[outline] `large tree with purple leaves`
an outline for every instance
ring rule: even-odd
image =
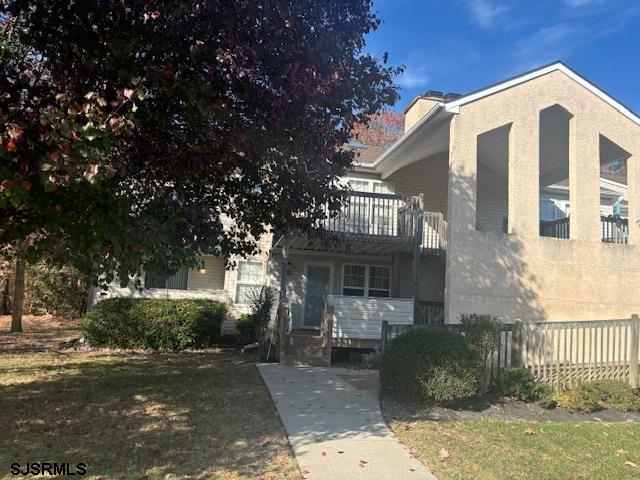
[[[326,205],[337,205],[332,189],[351,163],[353,153],[339,147],[348,141],[353,125],[366,122],[369,115],[397,100],[392,80],[398,70],[363,52],[365,35],[378,27],[380,20],[371,10],[371,0],[191,0],[102,0],[98,1],[8,0],[0,8],[0,243],[17,245],[20,255],[32,260],[47,255],[64,260],[95,275],[117,271],[122,278],[141,269],[169,272],[194,259],[197,253],[242,254],[254,252],[255,241],[269,225],[275,228],[309,222],[326,214]],[[231,219],[232,228],[223,228],[223,218]]]

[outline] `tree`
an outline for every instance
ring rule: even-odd
[[[369,116],[366,123],[362,123],[356,124],[353,130],[353,136],[365,145],[388,146],[395,142],[402,134],[404,130],[404,116],[390,109],[384,109]]]
[[[45,255],[64,260],[108,283],[115,272],[123,281],[141,269],[169,273],[194,260],[196,254],[248,254],[256,250],[256,240],[268,229],[294,225],[304,228],[339,205],[340,197],[333,188],[353,160],[353,152],[338,148],[348,141],[353,125],[368,122],[368,116],[398,99],[392,78],[400,71],[363,52],[365,34],[377,28],[381,20],[370,12],[370,0],[317,1],[200,0],[65,2],[54,0],[10,0],[0,5],[0,210],[0,244],[22,244],[29,263]]]

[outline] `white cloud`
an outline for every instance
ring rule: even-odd
[[[430,77],[427,72],[426,67],[422,66],[412,67],[408,65],[404,72],[397,78],[396,82],[402,89],[410,89],[424,87],[429,83]]]
[[[494,4],[489,0],[470,0],[469,7],[474,20],[483,28],[487,29],[492,27],[496,19],[508,9],[505,5]]]
[[[565,0],[565,3],[571,8],[578,8],[589,5],[594,4],[601,3],[601,0]]]
[[[515,50],[518,55],[525,56],[537,53],[538,55],[547,53],[557,55],[563,54],[575,47],[578,38],[582,37],[584,32],[575,25],[564,23],[541,28],[531,35],[523,38],[517,42]]]

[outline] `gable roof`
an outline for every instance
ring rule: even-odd
[[[371,166],[389,147],[389,145],[371,145],[361,144],[357,145],[351,144],[347,144],[347,147],[355,152],[354,166],[363,165]]]
[[[562,62],[559,61],[511,78],[476,91],[444,104],[445,110],[452,113],[458,113],[460,106],[467,104],[537,78],[555,71],[560,71],[620,112],[623,115],[640,126],[640,117],[633,112],[627,107],[615,99],[603,90],[573,70]]]

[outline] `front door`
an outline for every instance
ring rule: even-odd
[[[304,320],[304,326],[311,328],[319,328],[321,324],[321,318],[323,313],[325,296],[329,293],[331,280],[331,267],[328,265],[308,264],[306,268],[306,286],[305,297]]]

